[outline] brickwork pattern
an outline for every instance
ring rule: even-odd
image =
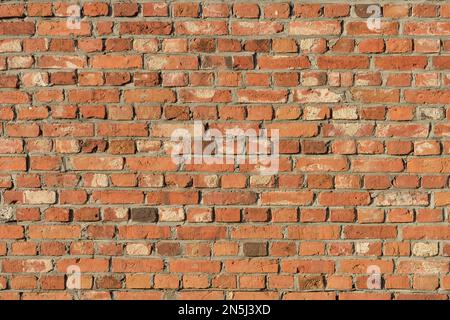
[[[130,1],[79,1],[81,16],[78,28],[69,28],[71,2],[29,1],[3,1],[0,5],[0,299],[440,299],[450,298],[450,227],[449,223],[450,123],[450,4],[446,1],[378,1],[382,19],[378,29],[369,28],[370,6],[360,1],[247,1]],[[175,164],[171,157],[173,129],[190,127],[195,119],[208,128],[279,129],[279,172],[263,176],[253,164]],[[81,270],[80,289],[69,289],[67,267],[76,266]],[[379,268],[382,280],[379,288],[369,287],[372,267]]]

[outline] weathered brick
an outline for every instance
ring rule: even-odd
[[[132,208],[131,211],[131,220],[135,222],[142,222],[153,223],[157,221],[158,219],[158,210],[155,208]]]
[[[264,256],[268,255],[267,254],[267,244],[265,243],[258,243],[248,242],[243,244],[243,251],[244,255],[251,257]]]

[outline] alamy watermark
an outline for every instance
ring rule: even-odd
[[[369,265],[367,269],[367,273],[370,274],[367,280],[367,288],[371,290],[380,290],[382,287],[382,276],[380,267],[376,265]]]
[[[66,25],[68,29],[79,30],[81,27],[81,7],[78,5],[71,5],[67,7],[67,11],[65,12],[69,15],[66,21]]]
[[[66,282],[66,288],[70,290],[80,290],[81,288],[81,270],[79,266],[75,265],[69,265],[66,270],[67,279]]]
[[[366,10],[366,13],[371,14],[368,18],[367,21],[367,26],[369,30],[377,32],[381,30],[381,19],[382,15],[381,8],[379,5],[369,5]]]
[[[367,6],[366,13],[371,15],[367,19],[366,23],[369,30],[377,32],[381,31],[381,23],[382,13],[381,6],[376,4]],[[67,29],[78,30],[81,28],[81,9],[80,5],[74,4],[67,7],[67,12],[68,16],[66,22]]]
[[[226,129],[224,133],[218,129],[212,128],[205,130],[201,121],[194,121],[193,130],[182,128],[174,130],[171,135],[171,140],[174,144],[171,154],[172,160],[177,164],[246,164],[255,165],[258,171],[262,174],[273,174],[278,172],[279,168],[279,129],[273,129],[269,130],[265,129],[247,129],[245,130],[236,126],[230,129]]]

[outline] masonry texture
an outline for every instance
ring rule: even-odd
[[[369,28],[374,12],[365,2],[271,1],[134,2],[98,1],[82,2],[4,1],[0,5],[0,299],[442,299],[450,298],[450,188],[450,3],[446,1],[382,1],[374,3],[382,15],[380,29]],[[254,164],[176,164],[171,157],[171,133],[178,128],[190,128],[196,119],[206,128],[230,128],[279,130],[279,172],[263,176]],[[68,289],[68,266],[81,268],[81,289]],[[78,4],[82,15],[77,28],[70,27],[69,5]],[[368,279],[374,267],[381,275],[380,287],[374,289]]]

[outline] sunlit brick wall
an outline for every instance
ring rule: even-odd
[[[82,1],[78,2],[2,1],[0,8],[0,299],[360,299],[450,298],[449,176],[450,172],[450,5],[448,1],[341,1],[330,3],[315,1],[158,1]],[[205,135],[207,131],[223,132],[234,128],[246,132],[267,132],[267,151],[278,163],[270,172],[263,171],[264,164],[234,157],[239,153],[238,143],[224,147],[233,160],[210,163],[201,157],[213,141]],[[179,129],[189,141],[193,157],[176,158],[182,151],[172,134]],[[245,154],[251,155],[250,140],[244,141]],[[221,154],[217,143],[213,155]]]

